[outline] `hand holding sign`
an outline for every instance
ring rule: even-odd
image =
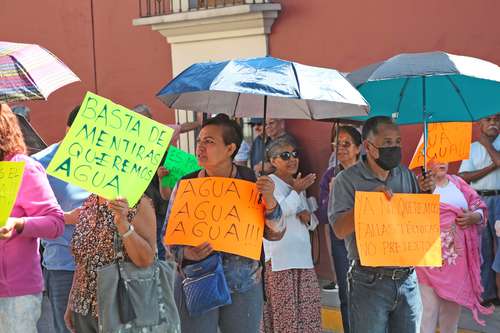
[[[213,252],[213,248],[212,247],[208,242],[204,242],[198,246],[186,246],[184,249],[184,258],[194,261],[200,261],[204,259],[208,256]]]
[[[12,237],[14,231],[15,229],[17,233],[21,233],[24,227],[24,219],[20,218],[8,218],[6,223],[4,227],[0,227],[0,240],[8,239]]]
[[[166,173],[162,180],[162,186],[165,187],[173,188],[178,181],[184,176],[188,174],[201,169],[195,156],[187,153],[173,146],[168,149],[168,153],[164,165],[165,169],[169,171]]]
[[[260,258],[264,228],[264,217],[263,206],[258,203],[258,192],[255,184],[247,181],[237,179],[217,177],[207,177],[182,180],[178,186],[168,222],[165,237],[166,245],[191,245],[188,249],[188,256],[195,258],[200,258],[207,255],[213,250],[227,252],[251,258],[256,260]],[[209,243],[210,247],[202,244]]]

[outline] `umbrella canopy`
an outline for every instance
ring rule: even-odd
[[[500,67],[492,63],[472,57],[454,55],[443,52],[427,52],[425,53],[403,54],[397,55],[385,61],[373,64],[348,74],[347,78],[362,94],[367,100],[371,107],[370,116],[384,115],[394,117],[398,124],[412,124],[428,122],[474,121],[500,112]]]
[[[35,44],[27,44],[4,42],[0,41],[0,101],[5,102],[42,99],[47,99],[50,94],[61,87],[74,82],[79,81],[79,79],[70,69],[55,56],[47,50]]]
[[[167,84],[157,95],[169,107],[213,114],[224,113],[232,117],[255,117],[293,119],[324,119],[367,115],[370,108],[359,92],[336,70],[309,66],[270,57],[255,58],[218,62],[199,63],[192,65]]]
[[[424,53],[402,54],[393,57],[385,61],[373,64],[351,73],[346,77],[360,91],[370,104],[371,108],[370,116],[384,115],[395,118],[398,124],[412,124],[423,123],[424,131],[424,168],[427,168],[427,148],[428,132],[427,123],[432,122],[472,122],[499,112],[500,100],[500,67],[492,63],[476,58],[454,55],[443,52],[428,52]]]

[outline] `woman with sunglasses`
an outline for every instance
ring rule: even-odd
[[[271,142],[267,150],[267,158],[276,171],[268,177],[275,183],[274,197],[281,208],[287,230],[280,241],[264,242],[266,268],[264,276],[267,301],[264,307],[263,326],[263,332],[269,333],[280,332],[321,332],[321,317],[320,290],[312,259],[309,231],[314,229],[318,223],[316,217],[309,210],[305,192],[316,180],[316,175],[312,173],[302,178],[300,174],[295,178],[299,165],[299,157],[295,146],[288,138],[284,137]]]
[[[357,129],[351,126],[340,126],[338,130],[339,132],[337,137],[334,126],[332,129],[331,142],[333,151],[334,151],[339,164],[332,163],[322,177],[320,184],[320,200],[318,213],[318,217],[321,223],[328,224],[328,210],[330,194],[332,191],[332,186],[335,176],[341,171],[355,164],[359,158],[362,139],[360,134]],[[333,261],[337,279],[344,332],[349,332],[349,326],[347,302],[347,273],[349,265],[344,240],[338,239],[330,228],[331,246]],[[332,290],[336,285],[333,283],[324,287],[325,290]]]

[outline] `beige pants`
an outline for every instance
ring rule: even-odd
[[[41,314],[42,293],[39,294],[11,297],[0,297],[0,333],[17,333],[21,332],[26,333],[37,333],[37,322]]]
[[[420,284],[420,289],[423,306],[423,311],[421,328],[420,333],[435,333],[439,322],[440,333],[456,333],[457,331],[461,310],[461,306],[457,303],[448,301],[441,298],[434,292],[433,288],[429,287],[428,285]]]

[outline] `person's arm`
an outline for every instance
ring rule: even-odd
[[[77,273],[73,275],[72,283],[69,294],[69,298],[67,304],[64,316],[64,320],[66,327],[70,332],[74,333],[75,331],[74,325],[72,312],[73,312],[71,309],[71,305],[70,305],[72,301],[71,298],[71,294],[72,296],[71,290],[75,284],[75,279],[76,281]]]
[[[198,121],[191,121],[193,122],[188,122],[180,124],[181,128],[180,129],[180,133],[186,133],[197,129],[202,126],[200,124]]]
[[[327,224],[328,222],[328,205],[330,192],[330,183],[332,179],[333,173],[333,168],[329,168],[322,177],[320,183],[319,206],[315,213],[320,223]]]
[[[156,251],[156,221],[154,209],[150,199],[142,198],[137,206],[137,212],[131,222],[128,222],[128,215],[129,209],[128,202],[124,199],[119,198],[110,202],[109,206],[115,215],[115,222],[118,232],[122,237],[123,244],[132,262],[139,267],[148,267],[153,263]],[[134,231],[129,233],[130,225],[134,226]]]
[[[497,151],[493,145],[493,143],[486,135],[482,134],[480,135],[479,141],[485,148],[492,161],[492,162],[497,168],[500,167],[500,152]]]
[[[474,165],[474,161],[473,157],[475,144],[472,144],[469,159],[462,161],[458,174],[460,177],[468,183],[474,182],[479,180],[497,169],[497,166],[492,158],[493,162],[489,165],[483,168],[479,169]],[[489,150],[494,149],[493,147],[488,148],[487,146],[491,146],[491,144],[482,144],[489,154]]]
[[[354,232],[354,203],[355,187],[349,182],[348,182],[342,171],[336,178],[334,182],[332,191],[330,193],[328,207],[328,219],[333,229],[335,234],[339,239],[343,239]]]
[[[169,174],[169,172],[164,166],[160,166],[157,171],[157,176],[159,180],[159,189],[160,195],[163,200],[169,200],[170,196],[171,196],[172,190],[167,186],[163,186],[162,179]]]
[[[350,209],[343,213],[339,214],[335,221],[333,225],[333,229],[336,236],[340,239],[344,239],[355,231],[354,218],[354,209]]]
[[[474,171],[460,172],[458,175],[468,183],[470,183],[478,180],[484,177],[497,169],[497,166],[493,163],[488,166],[484,168]]]
[[[262,195],[265,201],[265,223],[270,235],[270,236],[265,238],[270,238],[276,239],[281,238],[286,228],[285,219],[285,215],[283,214],[282,207],[278,202],[275,196],[275,184],[271,178],[267,176],[262,176],[257,179],[256,186],[257,184],[257,189]]]

